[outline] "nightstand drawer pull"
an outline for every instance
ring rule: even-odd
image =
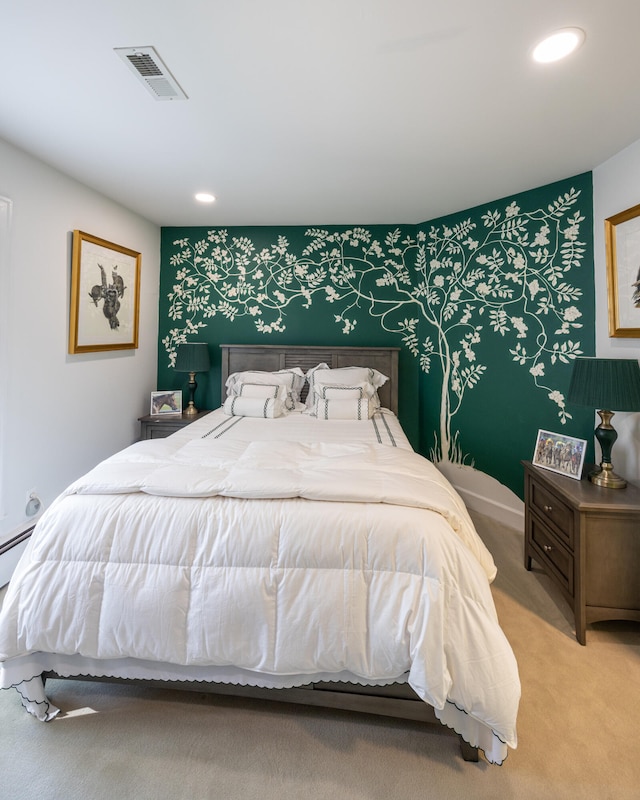
[[[553,547],[549,545],[544,544],[543,547],[544,552],[546,553],[550,553],[553,549]]]
[[[553,511],[553,507],[549,505],[544,505],[543,508],[546,513],[550,513]]]

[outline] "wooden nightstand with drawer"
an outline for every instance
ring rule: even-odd
[[[612,489],[597,487],[585,479],[579,481],[535,466],[529,462],[523,462],[525,470],[525,541],[524,554],[525,568],[530,571],[533,558],[559,588],[573,609],[577,641],[586,645],[586,625],[593,621],[623,619],[640,621],[640,488],[630,484],[624,489]]]
[[[175,415],[168,414],[164,415],[146,415],[139,418],[141,425],[141,440],[157,438],[165,438],[193,422],[200,419],[211,411],[209,410],[203,410],[191,415],[187,415],[186,413]]]

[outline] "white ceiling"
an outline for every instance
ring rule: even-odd
[[[268,0],[0,0],[0,136],[160,225],[414,224],[592,169],[640,137],[640,1],[634,0]],[[186,101],[158,102],[114,52],[114,48],[153,45],[189,97]],[[583,27],[587,37],[584,46],[568,60],[552,65],[535,65],[529,51],[541,36],[566,25]],[[209,207],[192,200],[198,189],[213,192],[219,200]]]

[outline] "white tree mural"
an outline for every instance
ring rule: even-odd
[[[464,463],[470,456],[464,453],[454,422],[466,396],[484,377],[488,367],[478,357],[481,343],[489,339],[503,341],[511,359],[527,371],[532,383],[555,405],[561,424],[570,419],[563,395],[553,383],[550,367],[559,362],[566,364],[582,353],[579,339],[581,290],[573,284],[571,276],[581,265],[586,246],[580,239],[580,227],[585,218],[576,207],[580,192],[571,188],[546,207],[524,211],[515,203],[452,223],[419,227],[413,236],[398,227],[377,238],[372,230],[361,226],[345,230],[310,228],[304,233],[309,243],[296,255],[285,235],[279,235],[272,246],[259,248],[250,238],[214,228],[193,243],[189,238],[176,239],[170,263],[176,271],[169,299],[169,317],[174,324],[162,341],[173,367],[177,345],[198,334],[218,314],[230,321],[251,317],[258,333],[283,332],[291,305],[309,309],[314,301],[326,303],[343,335],[351,334],[364,313],[376,319],[383,330],[397,334],[428,374],[437,362],[441,376],[439,428],[431,455],[434,460]]]

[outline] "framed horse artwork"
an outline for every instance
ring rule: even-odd
[[[533,460],[535,465],[578,480],[581,480],[587,442],[584,440],[539,429],[537,437]]]
[[[155,391],[151,393],[151,401],[150,414],[154,416],[175,415],[182,415],[182,390],[171,391]]]

